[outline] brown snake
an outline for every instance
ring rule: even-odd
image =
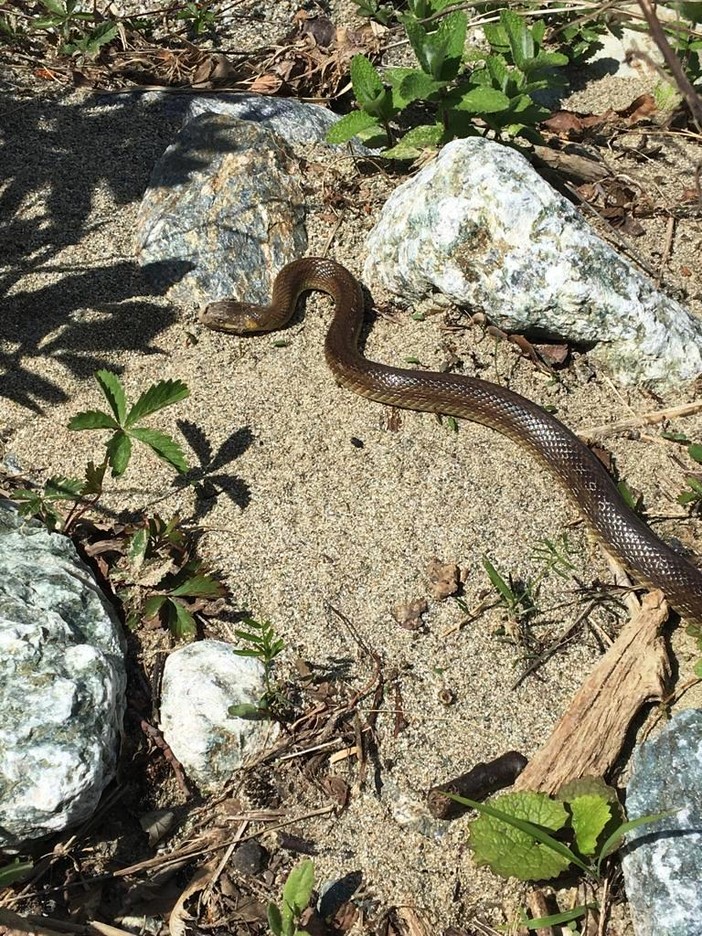
[[[315,289],[329,295],[335,303],[335,312],[325,340],[326,362],[340,384],[365,397],[388,405],[470,419],[495,429],[528,450],[558,478],[582,512],[593,532],[627,568],[633,571],[647,584],[661,589],[681,616],[702,623],[702,571],[659,539],[623,501],[612,478],[592,451],[556,418],[531,401],[499,385],[468,376],[391,367],[366,359],[357,348],[364,315],[364,300],[360,284],[346,268],[328,259],[309,257],[287,264],[276,277],[270,306],[259,306],[227,299],[209,304],[201,314],[201,322],[210,328],[236,334],[277,330],[291,318],[301,293]]]

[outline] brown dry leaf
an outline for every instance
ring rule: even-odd
[[[253,93],[267,95],[273,95],[277,93],[284,83],[284,79],[270,73],[259,76],[252,80],[248,86],[249,90]]]
[[[459,566],[455,563],[444,563],[435,557],[430,560],[427,569],[430,585],[430,592],[436,600],[444,600],[448,597],[457,593],[461,583]]]
[[[334,915],[332,922],[335,931],[346,932],[351,929],[359,917],[360,912],[358,907],[350,901],[346,901],[337,910]]]
[[[211,881],[219,863],[219,858],[215,858],[200,867],[181,894],[174,905],[169,918],[169,930],[170,936],[187,936],[188,932],[187,924],[194,919],[185,909],[185,905],[191,898],[205,889]]]
[[[408,630],[415,631],[422,625],[421,617],[428,609],[428,604],[425,598],[421,598],[408,602],[402,602],[397,604],[393,609],[391,613],[399,625]]]
[[[324,790],[331,800],[337,803],[342,810],[347,806],[350,796],[350,789],[347,783],[340,776],[332,775],[324,778],[322,785]]]
[[[533,346],[540,358],[547,364],[553,367],[561,366],[565,364],[568,358],[570,350],[567,344],[560,343],[558,344],[534,344]]]
[[[617,115],[626,119],[631,125],[649,116],[657,111],[657,106],[653,95],[649,93],[644,93],[638,97],[626,108],[616,111]]]

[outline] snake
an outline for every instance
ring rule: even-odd
[[[361,284],[346,267],[328,258],[306,257],[284,265],[274,280],[270,305],[257,305],[232,299],[211,302],[200,312],[200,323],[214,330],[243,335],[282,329],[292,317],[301,296],[310,291],[321,291],[334,301],[334,313],[324,341],[327,365],[340,385],[368,399],[395,407],[462,418],[491,427],[531,453],[559,482],[572,499],[595,537],[644,585],[660,589],[678,614],[691,621],[702,624],[702,571],[693,562],[661,540],[625,502],[609,472],[592,450],[556,417],[532,401],[503,386],[474,376],[394,367],[368,359],[359,350],[359,339],[364,321],[365,303]]]

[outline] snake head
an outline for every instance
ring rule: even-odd
[[[211,302],[199,312],[199,321],[207,327],[212,329],[235,334],[248,334],[262,330],[260,323],[252,313],[252,306],[229,299]]]

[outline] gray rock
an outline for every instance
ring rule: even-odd
[[[212,94],[193,97],[189,102],[185,117],[186,122],[202,114],[216,113],[258,124],[282,137],[287,143],[306,143],[323,141],[327,132],[340,118],[329,110],[318,105],[301,103],[290,98],[279,98],[265,95],[247,94]]]
[[[439,291],[456,304],[485,312],[491,321],[507,331],[560,338],[575,344],[598,344],[591,354],[623,383],[653,382],[670,383],[691,379],[702,371],[702,324],[678,303],[657,291],[645,277],[597,236],[572,205],[545,183],[517,151],[479,137],[449,142],[435,160],[391,195],[368,239],[364,277],[369,287],[377,282],[398,296],[417,301]]]
[[[251,301],[269,301],[270,273],[306,251],[305,210],[300,168],[285,141],[255,124],[221,115],[205,113],[193,118],[183,127],[173,145],[168,148],[155,167],[137,217],[137,245],[139,262],[160,289],[169,288],[172,300],[199,305],[228,296],[245,294]]]
[[[115,771],[123,715],[126,680],[121,630],[116,615],[68,538],[49,532],[37,522],[24,520],[9,502],[0,502],[0,847],[16,848],[26,841],[64,830],[89,818]]]
[[[263,666],[256,658],[238,656],[230,644],[214,640],[204,640],[183,647],[170,654],[164,668],[161,705],[161,728],[164,738],[188,774],[203,792],[214,792],[221,788],[243,764],[246,758],[260,750],[277,735],[277,726],[268,720],[256,721],[230,716],[228,710],[231,705],[258,703],[264,691]]]
[[[632,763],[633,773],[627,789],[627,812],[630,819],[671,810],[677,811],[672,816],[635,830],[628,836],[623,863],[626,891],[637,936],[698,936],[702,931],[702,758],[702,710],[690,709],[677,714],[656,737],[635,749]]]

